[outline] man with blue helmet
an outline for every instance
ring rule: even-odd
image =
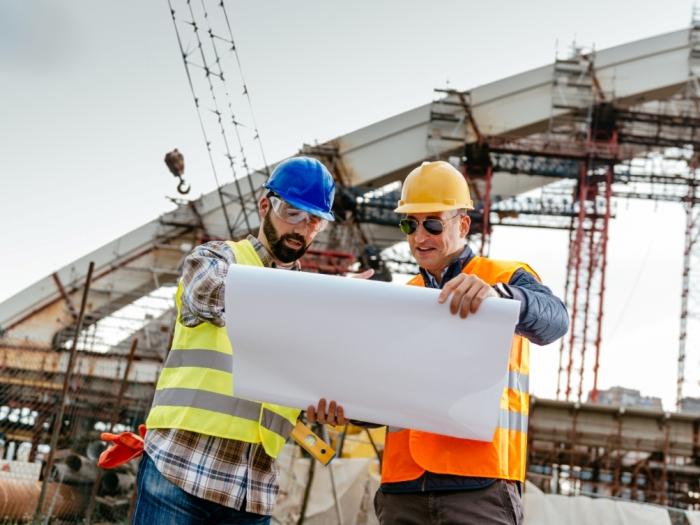
[[[278,165],[265,185],[267,192],[258,202],[261,225],[257,234],[240,241],[211,241],[196,248],[185,259],[176,297],[177,317],[172,345],[160,376],[146,425],[148,429],[137,481],[138,497],[132,522],[139,524],[269,524],[278,491],[276,460],[301,411],[292,408],[240,399],[233,396],[234,380],[231,373],[233,352],[224,327],[224,285],[229,265],[240,264],[299,270],[299,260],[319,232],[334,218],[332,212],[335,184],[331,174],[317,159],[296,156]],[[308,420],[332,424],[346,424],[342,406],[321,399],[316,407],[308,407]]]
[[[269,202],[273,213],[268,213],[261,208],[263,240],[279,263],[286,264],[294,263],[303,255],[316,234],[323,229],[329,221],[334,221],[332,209],[335,186],[334,180],[323,164],[316,159],[305,157],[298,157],[289,160],[278,166],[264,186],[270,192],[261,201],[261,205],[267,208],[265,200]],[[306,237],[299,232],[295,226],[303,222],[309,225]],[[281,224],[275,227],[272,216],[282,219]],[[280,225],[285,232],[279,236]]]

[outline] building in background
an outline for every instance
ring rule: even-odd
[[[609,389],[599,391],[598,394],[597,404],[602,405],[627,407],[649,409],[661,411],[663,410],[661,398],[657,397],[643,396],[639,390],[631,389],[619,386],[616,386]],[[694,409],[700,412],[700,399],[695,399],[696,404]]]

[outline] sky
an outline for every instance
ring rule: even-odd
[[[166,1],[133,1],[76,0],[71,2],[0,0],[0,222],[5,225],[0,253],[0,302],[75,259],[173,208],[166,196],[176,196],[175,181],[162,164],[163,153],[177,146],[186,156],[186,177],[194,198],[215,188]],[[325,141],[430,101],[435,87],[470,88],[552,62],[556,53],[564,55],[572,43],[602,49],[689,26],[692,1],[485,1],[271,1],[233,0],[226,3],[267,159],[272,162],[295,153],[302,144]],[[600,386],[624,385],[661,398],[669,410],[674,404],[684,220],[680,205],[643,202],[618,202],[611,231]],[[556,293],[563,293],[566,258],[566,235],[562,232],[500,227],[494,231],[491,256],[530,262]],[[531,387],[536,395],[554,396],[559,345],[533,350]],[[688,394],[698,396],[700,351],[690,350]]]

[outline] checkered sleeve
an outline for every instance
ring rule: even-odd
[[[182,309],[180,322],[186,326],[193,327],[205,321],[221,327],[225,325],[224,314],[224,285],[229,266],[236,262],[234,253],[228,244],[222,241],[212,241],[195,248],[184,260],[181,283],[183,288],[182,299]]]

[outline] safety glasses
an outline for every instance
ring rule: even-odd
[[[399,227],[402,232],[407,235],[411,235],[415,233],[420,223],[429,234],[437,236],[442,233],[444,229],[445,223],[461,216],[462,215],[456,215],[443,221],[443,220],[435,218],[429,218],[419,221],[417,219],[408,217],[400,220]]]
[[[328,221],[306,211],[297,209],[278,197],[270,195],[269,199],[272,205],[273,210],[278,217],[287,223],[295,225],[305,222],[313,229],[317,231],[321,231],[326,228]]]

